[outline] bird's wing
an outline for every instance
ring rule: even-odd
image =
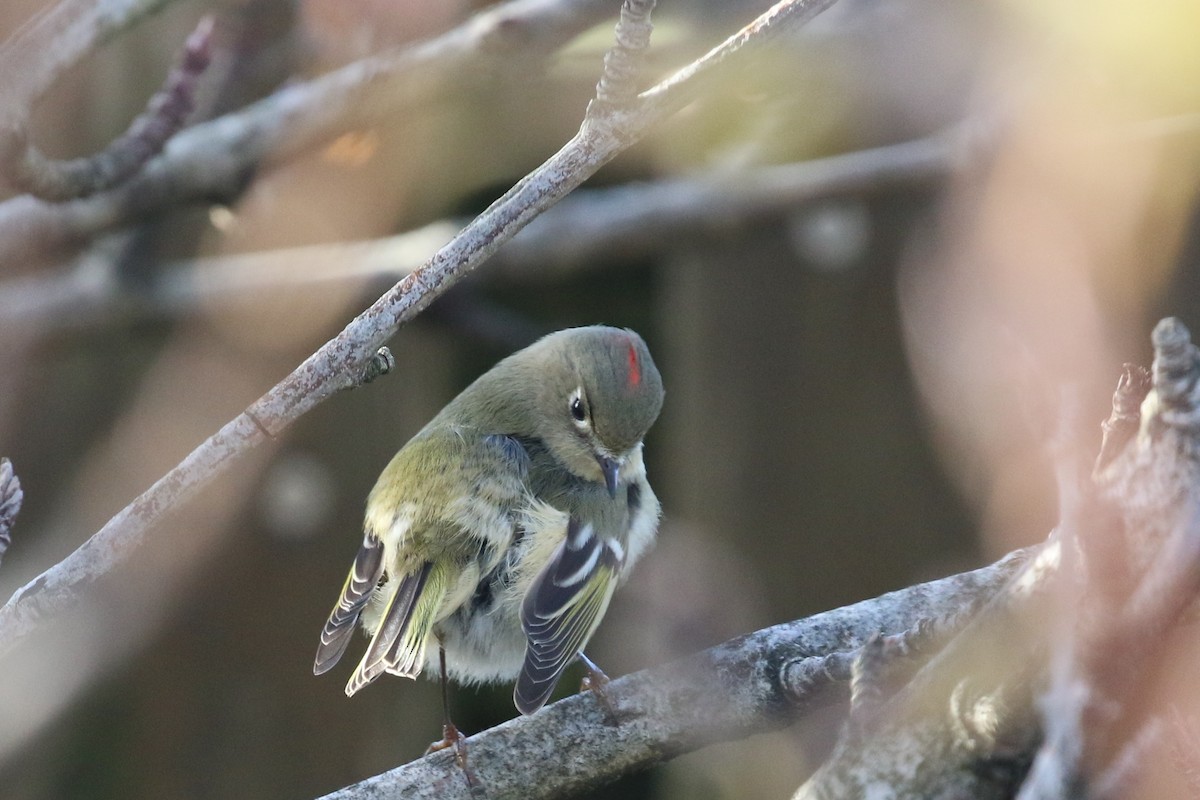
[[[522,603],[520,615],[527,642],[525,660],[514,690],[514,702],[521,714],[532,714],[544,705],[568,663],[578,654],[601,620],[615,589],[624,553],[618,541],[596,536],[592,526],[573,517],[568,520],[567,535],[541,573],[535,578]]]
[[[322,630],[313,670],[316,675],[323,674],[336,664],[346,649],[361,611],[369,599],[383,572],[384,544],[377,536],[368,533],[365,537],[345,582],[339,599]]]

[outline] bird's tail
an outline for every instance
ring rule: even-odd
[[[344,585],[341,594],[322,631],[319,645],[314,664],[314,674],[320,675],[334,666],[345,651],[361,612],[374,591],[383,572],[384,545],[380,539],[369,533],[365,537]]]
[[[401,578],[383,613],[382,619],[363,658],[346,687],[346,695],[352,695],[384,672],[414,679],[419,675],[424,665],[426,646],[445,593],[448,581],[445,567],[427,561],[416,571]]]

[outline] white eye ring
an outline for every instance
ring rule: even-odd
[[[581,428],[585,428],[589,425],[586,406],[583,400],[582,393],[582,387],[575,390],[571,395],[569,401],[569,410],[575,425]]]

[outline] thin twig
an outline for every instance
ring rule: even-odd
[[[168,140],[180,130],[195,107],[195,94],[200,78],[211,62],[213,17],[205,17],[188,39],[178,63],[170,72],[163,86],[149,101],[146,110],[133,121],[128,129],[101,152],[87,157],[63,161],[46,157],[29,141],[27,128],[20,123],[0,132],[0,169],[15,188],[50,202],[63,202],[84,197],[113,188],[125,181],[162,150]]]

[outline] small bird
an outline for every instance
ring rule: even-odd
[[[362,545],[321,635],[314,666],[315,675],[331,669],[345,651],[357,621],[372,640],[345,688],[350,696],[384,673],[415,678],[425,669],[439,669],[445,702],[447,677],[466,684],[515,680],[514,703],[521,714],[532,714],[544,705],[566,667],[579,656],[596,685],[606,679],[581,652],[603,617],[615,589],[654,540],[661,508],[646,478],[641,442],[661,411],[664,395],[661,377],[642,338],[631,330],[593,326],[561,330],[506,358],[467,387],[404,446],[384,469],[367,500]],[[443,740],[430,748],[459,747],[461,737],[446,713]]]

